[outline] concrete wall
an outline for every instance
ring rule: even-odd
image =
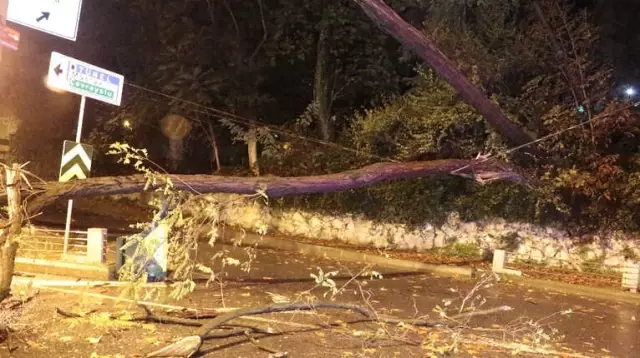
[[[355,214],[335,215],[327,215],[297,210],[280,210],[263,205],[261,200],[249,200],[239,195],[218,194],[206,196],[207,200],[223,204],[223,220],[229,225],[239,227],[253,232],[264,231],[285,236],[300,237],[330,241],[339,241],[351,244],[396,250],[424,251],[457,243],[474,244],[480,252],[501,247],[511,253],[508,257],[509,261],[520,260],[530,260],[547,264],[567,266],[578,269],[584,268],[584,263],[593,262],[603,266],[617,267],[623,264],[629,255],[640,257],[640,237],[618,232],[606,233],[588,237],[571,236],[567,231],[557,227],[544,227],[522,222],[510,222],[500,219],[472,222],[462,222],[456,213],[451,213],[445,224],[437,226],[427,222],[417,228],[395,223],[376,222]],[[151,194],[122,196],[131,200],[150,200]]]
[[[629,255],[640,257],[640,237],[617,232],[587,237],[571,236],[567,231],[557,227],[544,227],[522,222],[510,222],[500,219],[472,222],[462,222],[456,213],[451,213],[445,225],[436,226],[426,222],[418,228],[411,228],[404,224],[376,222],[354,214],[338,215],[326,215],[296,210],[288,210],[280,211],[261,205],[259,201],[242,200],[241,196],[225,195],[214,195],[211,199],[229,203],[226,209],[225,221],[230,225],[241,227],[248,230],[266,229],[273,233],[331,241],[336,240],[352,244],[400,250],[423,251],[456,243],[475,244],[479,251],[503,248],[510,252],[509,260],[531,260],[552,265],[565,265],[579,269],[589,262],[615,267],[623,264]]]

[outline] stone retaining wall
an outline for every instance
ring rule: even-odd
[[[370,246],[387,249],[424,251],[457,243],[475,245],[479,252],[501,248],[510,252],[509,261],[522,260],[539,262],[551,265],[562,265],[580,269],[586,264],[616,267],[621,265],[627,260],[638,260],[640,256],[640,238],[618,232],[587,237],[575,237],[558,227],[544,227],[522,222],[510,222],[500,219],[471,222],[462,222],[456,213],[451,213],[447,221],[443,225],[437,226],[427,223],[418,227],[410,227],[404,224],[376,222],[355,214],[335,215],[327,215],[297,210],[282,210],[262,205],[261,200],[247,200],[238,195],[217,194],[208,196],[208,200],[225,204],[224,221],[229,225],[240,227],[252,231],[266,231],[284,235],[331,241],[336,240],[352,244]]]

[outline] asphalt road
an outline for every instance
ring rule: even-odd
[[[512,284],[499,283],[480,290],[472,299],[479,309],[508,305],[514,310],[472,319],[469,324],[475,327],[493,328],[504,333],[507,340],[512,332],[517,337],[517,330],[525,328],[527,322],[537,322],[549,334],[557,336],[563,346],[592,357],[638,357],[640,350],[640,307],[629,304],[605,302],[583,297],[549,291],[534,290]],[[266,305],[271,299],[267,291],[294,298],[296,293],[314,287],[314,280],[309,274],[316,273],[320,267],[324,272],[339,271],[336,280],[338,287],[352,279],[353,275],[364,268],[363,264],[337,261],[325,258],[309,257],[295,253],[263,249],[258,251],[252,262],[250,272],[246,272],[235,266],[225,267],[227,284],[224,295],[235,304],[243,298],[242,293],[248,291],[253,292],[252,299],[259,297]],[[452,307],[459,306],[462,297],[467,295],[476,286],[477,280],[462,280],[408,272],[380,267],[371,267],[383,275],[382,279],[366,280],[366,290],[371,295],[370,304],[379,312],[404,317],[412,317],[427,314],[435,318],[433,310],[436,305],[443,307],[449,302]],[[198,260],[204,264],[210,264],[211,257],[222,249],[231,257],[244,261],[247,257],[246,249],[226,246],[214,248],[203,246],[199,249]],[[339,299],[361,304],[362,300],[352,284],[351,289],[341,295]],[[571,310],[569,314],[559,314]],[[211,299],[204,295],[203,300]]]
[[[494,334],[504,335],[506,341],[518,336],[520,330],[529,327],[528,322],[536,324],[549,334],[556,336],[564,349],[570,349],[591,357],[640,357],[640,306],[621,303],[614,304],[578,296],[500,283],[477,291],[470,300],[481,309],[506,305],[513,307],[512,311],[474,318],[469,323],[469,327],[480,327]],[[339,272],[334,279],[339,287],[350,281],[349,288],[335,299],[339,301],[364,304],[362,293],[353,283],[353,276],[365,268],[364,264],[336,261],[331,259],[305,256],[294,252],[285,252],[259,248],[252,258],[246,248],[221,245],[213,247],[203,244],[198,248],[197,260],[205,265],[212,265],[216,272],[224,271],[224,290],[205,286],[208,275],[200,275],[197,279],[201,285],[187,301],[205,307],[220,304],[222,299],[234,306],[268,304],[272,302],[270,292],[293,299],[301,292],[314,287],[315,283],[311,274],[318,274],[319,270]],[[458,307],[463,299],[476,285],[477,281],[438,277],[433,275],[399,271],[383,267],[368,267],[383,274],[383,279],[362,279],[357,281],[365,281],[364,289],[369,297],[365,302],[378,312],[408,318],[425,315],[437,318],[433,311],[434,307]],[[212,258],[221,252],[242,262],[251,262],[249,271],[233,265],[221,266],[220,259],[212,263]],[[314,290],[322,297],[327,288]],[[570,310],[571,314],[559,314]]]

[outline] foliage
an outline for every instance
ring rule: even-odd
[[[160,119],[170,113],[179,114],[190,120],[195,128],[187,139],[192,167],[208,161],[197,159],[211,154],[200,149],[209,140],[199,128],[214,123],[222,154],[221,158],[229,164],[239,164],[234,152],[238,146],[233,144],[239,130],[247,132],[250,125],[246,120],[237,120],[236,116],[274,124],[284,123],[301,113],[312,101],[314,68],[316,60],[318,30],[329,28],[329,56],[328,69],[331,79],[332,107],[339,119],[356,108],[389,93],[397,92],[401,86],[402,72],[411,71],[411,66],[398,63],[398,45],[376,30],[352,1],[345,0],[335,3],[318,0],[301,3],[289,0],[256,0],[242,3],[165,1],[160,2],[114,0],[95,5],[89,10],[109,15],[99,19],[122,18],[124,25],[114,31],[109,23],[96,22],[97,31],[92,35],[104,45],[116,48],[107,68],[118,67],[129,81],[170,96],[166,97],[135,87],[127,87],[124,106],[116,110],[100,108],[100,121],[92,132],[91,141],[104,150],[114,141],[126,141],[148,149],[151,157],[160,163],[168,142],[158,131]],[[121,127],[125,119],[133,124],[131,131]],[[114,164],[106,158],[98,158],[99,162]],[[414,2],[398,0],[398,4]],[[229,137],[229,125],[234,133]]]
[[[433,250],[438,253],[449,256],[466,259],[477,259],[482,257],[482,252],[480,248],[476,244],[472,243],[461,243],[457,242],[450,245],[439,248]]]
[[[508,252],[513,252],[518,250],[523,241],[520,237],[517,232],[511,232],[502,236],[498,238],[501,245],[500,248]]]
[[[249,271],[255,255],[255,246],[244,248],[245,256],[240,260],[231,256],[230,250],[220,247],[219,251],[211,258],[207,265],[197,262],[193,256],[197,251],[203,237],[207,239],[206,245],[214,246],[218,243],[220,223],[224,222],[225,207],[233,203],[219,202],[197,194],[195,190],[191,193],[181,193],[173,190],[173,183],[168,175],[155,163],[148,158],[148,152],[144,149],[138,149],[122,143],[113,143],[109,154],[118,156],[118,163],[131,166],[147,178],[146,190],[154,185],[157,196],[149,203],[157,209],[152,223],[138,224],[137,227],[143,231],[126,238],[126,243],[120,250],[126,250],[131,247],[135,247],[133,254],[127,259],[118,274],[120,279],[131,283],[122,294],[131,295],[139,300],[141,291],[141,284],[147,282],[158,264],[152,259],[160,244],[149,238],[151,231],[160,224],[164,224],[170,231],[167,237],[168,255],[168,267],[172,272],[172,290],[170,297],[177,299],[184,297],[195,289],[194,275],[199,272],[209,275],[208,283],[218,282],[220,285],[224,275],[224,269],[228,266],[240,266],[242,270]],[[219,266],[220,271],[214,271],[215,265]],[[265,230],[261,229],[258,233],[265,235]],[[153,295],[153,291],[145,294]]]
[[[462,3],[434,2],[425,30],[478,84],[488,90],[512,118],[541,140],[537,145],[550,155],[542,161],[520,161],[524,175],[532,178],[533,187],[496,184],[481,186],[449,178],[431,178],[419,181],[386,184],[378,187],[313,197],[286,199],[285,203],[312,209],[363,212],[379,219],[414,223],[442,221],[448,211],[458,211],[465,220],[501,216],[507,219],[535,222],[560,222],[577,231],[594,230],[638,230],[640,219],[638,168],[639,116],[627,103],[618,102],[607,96],[611,87],[609,66],[597,56],[598,34],[587,13],[555,0],[537,2],[538,9],[530,3],[504,0],[492,2],[472,1]],[[388,98],[385,104],[355,115],[350,126],[343,135],[343,143],[363,153],[357,158],[344,152],[338,155],[332,168],[349,168],[373,160],[426,160],[475,157],[479,153],[488,153],[508,161],[505,143],[473,109],[460,101],[454,91],[427,68],[420,68],[409,93]],[[321,166],[319,162],[328,160],[327,154],[309,155],[309,150],[289,151],[306,173]],[[448,6],[453,6],[459,12],[452,12]]]
[[[417,86],[404,96],[389,100],[387,104],[377,109],[369,110],[355,117],[349,135],[356,148],[360,150],[397,160],[413,160],[421,158],[437,159],[444,158],[462,158],[474,156],[481,150],[499,149],[499,142],[493,147],[482,148],[484,144],[491,144],[491,133],[483,118],[469,106],[460,101],[452,88],[437,78],[431,70],[421,70],[417,79]]]
[[[100,14],[88,39],[114,50],[106,54],[93,47],[86,53],[100,53],[98,64],[120,71],[131,82],[162,92],[164,96],[131,86],[126,87],[123,106],[115,109],[97,105],[97,120],[88,139],[103,154],[114,140],[148,148],[148,156],[161,165],[168,142],[158,129],[160,120],[168,114],[181,114],[196,125],[186,142],[191,170],[201,172],[211,153],[202,146],[209,141],[201,127],[214,123],[224,165],[238,165],[247,152],[243,145],[248,135],[257,136],[261,149],[261,171],[270,175],[300,175],[336,172],[383,160],[428,160],[446,158],[469,158],[483,152],[508,161],[505,143],[472,108],[460,101],[456,93],[426,66],[413,67],[415,59],[375,27],[352,1],[328,2],[317,0],[302,3],[289,0],[258,0],[241,3],[164,1],[160,2],[115,0],[88,5],[86,12]],[[532,188],[503,184],[481,186],[454,178],[432,178],[332,194],[284,199],[283,204],[321,211],[354,211],[379,219],[414,223],[439,222],[451,211],[458,211],[467,220],[499,216],[512,220],[562,223],[579,230],[639,229],[639,193],[638,115],[623,102],[616,102],[608,95],[612,87],[610,66],[599,49],[599,33],[590,14],[559,0],[530,1],[506,0],[428,1],[395,0],[390,3],[408,21],[422,25],[424,33],[507,112],[508,117],[524,127],[534,137],[542,139],[538,144],[550,157],[517,161],[534,184]],[[338,134],[332,144],[311,140],[320,111],[312,93],[320,31],[328,30],[333,113]],[[21,158],[31,159],[56,152],[65,127],[39,118],[15,136],[24,147]],[[95,174],[120,174],[130,172],[100,153],[94,161]],[[54,159],[44,161],[48,178],[55,176],[58,168]],[[236,115],[271,124],[268,128],[239,119]],[[122,18],[122,26],[111,27],[111,18]],[[121,125],[126,120],[133,124],[131,131]]]

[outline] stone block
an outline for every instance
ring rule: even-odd
[[[97,263],[102,264],[106,263],[107,235],[107,229],[103,228],[89,228],[87,238],[87,257],[86,259],[88,263]]]
[[[623,267],[622,274],[622,288],[630,290],[634,292],[637,292],[640,285],[640,264],[636,263],[631,263],[627,262]]]

